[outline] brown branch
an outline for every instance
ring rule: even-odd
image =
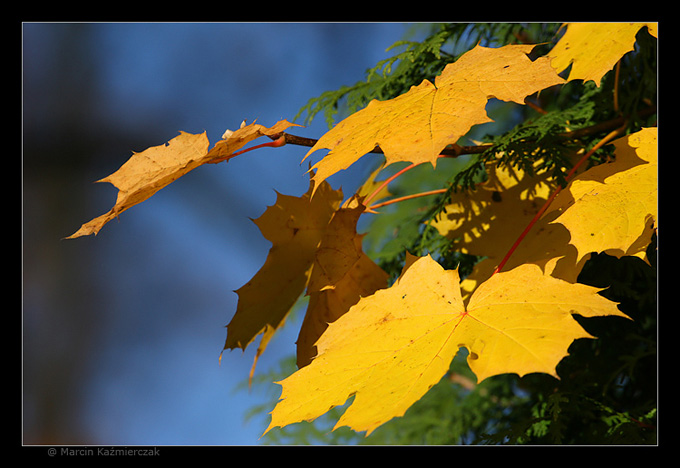
[[[587,127],[581,129],[557,134],[556,137],[562,140],[571,140],[593,135],[615,129],[621,126],[626,121],[625,117],[619,117],[614,119],[606,121]],[[456,157],[469,154],[480,154],[493,147],[493,144],[484,144],[468,146],[461,146],[456,144],[447,145],[439,154],[448,157]],[[285,138],[285,143],[301,146],[312,147],[317,143],[317,139],[302,137],[282,132],[282,133],[269,136],[273,141],[282,136]],[[651,106],[640,111],[638,115],[642,117],[648,116],[656,113],[656,106]],[[383,154],[382,148],[376,147],[368,153]]]
[[[488,145],[468,146],[448,145],[440,154],[452,157],[456,157],[465,154],[481,153],[493,145],[489,144]],[[302,137],[283,132],[282,133],[268,136],[274,140],[282,136],[284,136],[286,144],[290,144],[308,147],[312,147],[317,143],[317,139]],[[383,154],[383,150],[377,146],[368,153]]]

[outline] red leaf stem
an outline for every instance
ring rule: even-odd
[[[509,250],[494,271],[492,275],[499,272],[505,265],[512,254],[534,225],[542,216],[563,187],[558,186],[531,221],[529,223]],[[611,132],[602,139],[575,164],[564,179],[569,182],[578,168],[595,152],[614,138],[626,128],[627,122],[624,125]]]
[[[219,163],[224,161],[228,161],[234,157],[248,152],[257,149],[265,147],[280,147],[286,145],[286,138],[282,135],[275,140],[270,142],[257,145],[231,154],[226,156],[214,159],[209,161],[210,164],[214,164]]]

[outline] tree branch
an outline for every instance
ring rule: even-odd
[[[593,135],[615,129],[619,127],[627,120],[624,116],[613,119],[596,124],[592,126],[573,131],[558,133],[556,137],[563,140],[571,140]],[[463,146],[455,144],[448,145],[440,153],[441,156],[448,157],[456,157],[469,154],[480,154],[493,147],[493,143],[468,146]],[[269,136],[273,141],[283,136],[286,144],[290,144],[308,147],[312,147],[317,143],[317,139],[302,137],[284,132]],[[654,114],[657,110],[656,106],[651,106],[639,111],[638,116],[645,117]],[[368,153],[383,154],[383,150],[377,146]]]

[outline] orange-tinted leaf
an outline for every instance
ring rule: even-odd
[[[119,170],[98,182],[108,182],[119,189],[115,205],[109,212],[82,225],[80,229],[67,238],[74,238],[98,233],[104,225],[131,207],[144,201],[161,189],[194,169],[215,159],[227,157],[247,143],[261,136],[278,134],[293,124],[284,120],[269,128],[254,124],[247,125],[234,132],[227,138],[218,142],[212,150],[208,151],[209,143],[206,134],[191,134],[183,132],[165,144],[149,148],[139,153],[135,153]]]
[[[230,155],[237,151],[249,142],[262,136],[272,136],[282,132],[292,126],[301,126],[289,122],[284,119],[278,122],[273,126],[269,128],[254,123],[247,125],[242,125],[238,130],[234,131],[227,130],[223,136],[222,140],[218,141],[206,156],[204,162],[210,162],[214,160],[228,159]]]
[[[342,198],[341,191],[334,191],[327,183],[321,185],[314,199],[310,201],[311,185],[307,193],[300,197],[296,197],[278,194],[276,203],[268,208],[255,222],[265,237],[273,243],[264,265],[249,282],[236,291],[239,297],[236,313],[229,324],[225,349],[241,348],[245,349],[250,342],[267,328],[278,329],[288,313],[305,289],[318,247],[333,214],[338,208]]]
[[[307,293],[310,297],[308,307],[297,342],[297,363],[299,368],[308,364],[317,353],[315,343],[326,329],[328,325],[346,313],[359,299],[387,286],[387,274],[364,253],[362,247],[362,235],[356,234],[356,226],[365,206],[350,203],[347,207],[341,208],[334,214],[318,247],[310,277]]]
[[[75,238],[98,233],[104,225],[129,208],[149,198],[159,190],[186,173],[201,165],[201,159],[207,154],[209,142],[205,133],[201,134],[192,134],[181,132],[179,136],[175,137],[166,144],[149,148],[142,152],[136,153],[114,173],[98,182],[109,182],[119,189],[115,205],[109,212],[82,225],[80,229],[68,238]]]

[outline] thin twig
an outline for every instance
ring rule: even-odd
[[[616,65],[615,71],[614,95],[613,97],[614,109],[618,114],[619,110],[619,78],[620,74],[621,60],[619,60]]]
[[[527,98],[524,102],[528,106],[537,112],[544,115],[548,113],[547,111],[542,108],[538,105],[534,103]]]
[[[392,204],[411,199],[427,196],[444,193],[448,191],[448,189],[437,189],[429,191],[422,192],[404,196],[388,200],[384,202],[377,203],[368,207],[367,210],[374,210],[378,208]]]

